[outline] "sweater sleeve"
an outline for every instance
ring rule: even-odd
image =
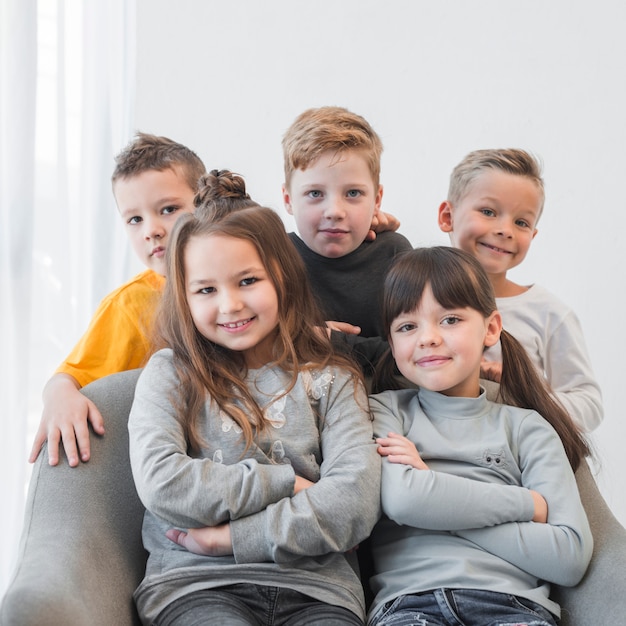
[[[524,420],[519,432],[519,452],[523,486],[541,493],[548,505],[548,523],[527,522],[503,524],[493,528],[460,531],[456,534],[474,542],[484,549],[512,563],[538,578],[566,586],[576,585],[582,577],[590,561],[593,547],[593,541],[588,521],[581,502],[574,475],[560,440],[553,428],[537,414],[531,414]]]
[[[185,528],[212,526],[262,510],[269,504],[293,494],[295,475],[293,468],[286,464],[279,465],[263,464],[249,458],[230,465],[214,462],[210,459],[190,457],[185,436],[170,399],[178,383],[171,360],[171,350],[162,350],[151,358],[139,379],[129,419],[130,457],[133,475],[139,496],[146,508],[173,525]]]
[[[316,556],[349,550],[368,537],[380,514],[380,461],[372,436],[372,425],[367,408],[367,399],[360,383],[356,388],[353,378],[345,376],[337,377],[329,387],[323,407],[320,403],[321,422],[320,441],[322,460],[318,482],[294,496],[269,505],[263,512],[231,521],[230,526],[235,559],[239,563],[271,561],[276,563],[292,561],[302,556]]]
[[[581,326],[575,314],[570,310],[552,331],[547,341],[544,366],[547,379],[556,396],[561,402],[576,423],[586,432],[594,430],[603,420],[603,408],[601,391],[593,373]]]
[[[397,524],[432,530],[447,531],[458,531],[464,529],[492,527],[506,522],[531,520],[534,514],[534,507],[532,497],[528,489],[513,485],[485,482],[440,471],[416,469],[408,465],[390,462],[385,458],[382,462],[381,499],[383,512]],[[420,418],[414,415],[404,421],[404,410],[397,405],[398,393],[388,392],[370,397],[370,405],[374,420],[374,433],[376,437],[387,437],[390,432],[407,435],[411,421]],[[416,404],[415,412],[420,410]]]

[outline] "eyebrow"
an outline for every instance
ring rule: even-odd
[[[265,274],[267,273],[264,267],[251,266],[229,277],[235,279],[240,279],[246,276],[252,275]],[[188,281],[187,283],[189,287],[194,286],[209,285],[214,283],[216,279],[208,277],[210,278],[200,278]]]
[[[162,206],[168,204],[183,204],[182,198],[177,196],[168,197],[161,198],[152,206]],[[140,209],[136,207],[132,207],[120,212],[122,216],[140,211]]]

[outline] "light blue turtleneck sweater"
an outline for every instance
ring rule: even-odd
[[[373,532],[372,543],[376,573],[370,582],[376,597],[370,612],[371,618],[382,604],[397,597],[443,587],[488,590],[516,595],[536,602],[558,616],[561,608],[549,598],[549,582],[573,586],[582,578],[591,557],[593,541],[573,473],[560,440],[553,428],[537,412],[489,402],[484,392],[477,398],[456,398],[425,390],[386,391],[370,397],[375,436],[387,436],[390,431],[402,434],[414,442],[429,470],[419,470],[383,459],[381,497],[384,516]],[[548,524],[531,522],[535,510],[529,489],[536,490],[547,500]]]

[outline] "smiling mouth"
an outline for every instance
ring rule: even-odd
[[[450,360],[448,357],[440,356],[433,355],[433,356],[424,357],[416,361],[417,365],[424,367],[432,367],[446,363]]]
[[[158,256],[165,252],[165,248],[161,246],[154,248],[151,253],[151,256]]]
[[[218,324],[218,326],[228,330],[236,330],[245,326],[249,324],[254,318],[247,318],[249,319],[242,320],[235,322]]]
[[[479,246],[480,245],[489,249],[495,252],[503,254],[513,254],[513,253],[507,250],[488,244],[480,242]]]

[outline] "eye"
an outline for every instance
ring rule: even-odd
[[[240,283],[241,286],[247,286],[251,285],[255,283],[259,280],[257,277],[251,276],[252,277],[247,277],[241,280]]]
[[[395,330],[396,333],[405,333],[415,329],[416,327],[417,326],[413,323],[407,322],[399,325]]]
[[[530,228],[530,224],[525,220],[521,219],[515,222],[517,226],[521,227],[522,228]]]
[[[199,289],[197,293],[202,294],[208,294],[213,293],[217,290],[213,287],[206,287]]]
[[[322,197],[322,192],[319,190],[309,190],[306,195],[311,198],[314,199],[318,199]]]
[[[161,213],[165,215],[170,215],[175,213],[181,208],[178,206],[173,205],[170,205],[166,206],[161,209]]]
[[[442,324],[444,325],[448,325],[452,326],[458,324],[461,320],[461,318],[455,315],[448,315],[442,320]]]
[[[144,220],[139,216],[133,216],[127,220],[127,224],[128,224],[132,225],[141,223]]]
[[[495,216],[495,211],[489,208],[483,208],[479,210],[482,214],[488,217],[491,217]]]
[[[346,194],[348,198],[357,198],[361,196],[362,194],[361,190],[355,189],[351,189]]]

